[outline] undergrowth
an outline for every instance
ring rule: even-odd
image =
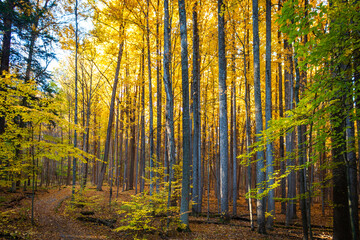
[[[151,180],[154,186],[158,183],[158,191],[154,190],[152,194],[145,192],[133,196],[130,202],[122,202],[118,212],[121,216],[120,221],[123,225],[115,229],[115,231],[123,231],[132,234],[134,238],[141,236],[148,233],[157,233],[163,235],[171,231],[185,228],[185,225],[182,224],[180,220],[180,207],[176,204],[176,199],[179,199],[181,186],[181,166],[178,165],[174,166],[175,172],[175,181],[172,181],[171,200],[172,204],[168,205],[168,190],[169,182],[161,182],[164,178],[164,167],[158,162],[154,164],[158,167],[152,169],[155,177]],[[149,183],[150,183],[150,179],[144,179]]]

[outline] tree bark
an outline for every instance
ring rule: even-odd
[[[283,109],[283,84],[282,63],[282,56],[281,52],[279,53],[278,54],[278,77],[279,81],[278,85],[279,97],[278,95],[279,103],[279,118],[281,118],[284,116]],[[282,134],[279,139],[279,145],[280,167],[280,172],[282,176],[285,172],[284,149],[284,137]],[[286,179],[282,177],[281,182],[281,198],[284,199],[286,198]],[[281,205],[281,213],[284,214],[286,213],[286,202],[282,200]],[[282,44],[281,37],[281,33],[279,29],[278,32],[278,43],[280,47]],[[282,0],[278,0],[278,11],[280,12],[281,10]]]
[[[172,86],[172,82],[170,73],[171,59],[171,29],[169,11],[169,4],[168,0],[164,0],[164,79],[164,83],[166,95],[166,145],[167,159],[169,163],[169,172],[168,203],[168,209],[171,204],[171,195],[173,188],[171,183],[175,180],[174,177],[174,171],[173,166],[175,163],[175,152],[174,129],[173,105],[174,100]]]
[[[188,69],[187,28],[185,1],[183,0],[179,0],[179,14],[180,24],[181,46],[181,58],[182,80],[182,92],[183,102],[182,106],[183,114],[182,120],[183,128],[183,172],[182,183],[180,215],[181,222],[189,228],[189,221],[188,216],[190,196],[190,167],[191,163],[190,146],[190,140],[191,136],[190,127],[189,97],[189,88]]]
[[[75,3],[75,46],[76,44],[75,51],[75,103],[74,120],[74,124],[77,125],[78,119],[78,69],[78,21],[78,0],[76,0]],[[74,199],[75,190],[76,178],[76,163],[77,159],[73,156],[73,169],[72,194],[72,199]],[[74,135],[74,148],[78,147],[77,146],[77,132],[75,128]]]
[[[147,47],[148,67],[149,92],[149,135],[150,155],[150,160],[149,158],[150,166],[150,195],[152,195],[154,186],[154,181],[153,183],[154,175],[153,169],[154,167],[154,150],[153,129],[153,109],[152,102],[153,104],[152,97],[152,85],[151,70],[151,66],[150,45],[150,38],[149,17],[149,10],[150,6],[149,4],[149,0],[147,0],[146,26],[147,34],[146,33]]]
[[[223,4],[223,0],[218,0],[218,45],[219,53],[218,51],[219,63],[219,116],[220,146],[220,187],[221,209],[221,217],[226,220],[230,219],[229,218],[228,201],[228,128],[227,105],[227,92],[226,79],[227,75],[226,68],[225,38],[225,31],[224,33],[225,23],[224,17],[225,9],[225,5]]]
[[[271,93],[272,95],[271,84],[271,0],[266,0],[266,95],[265,110],[266,128],[269,129],[269,122],[272,118],[272,98]],[[270,188],[268,195],[268,213],[270,214],[267,219],[267,228],[272,229],[273,227],[273,223],[275,216],[275,203],[274,196],[275,198],[274,190],[272,186],[275,182],[273,178],[274,168],[273,145],[271,141],[267,139],[266,148],[266,154],[267,174],[267,178],[268,188]]]
[[[342,143],[346,142],[344,129],[346,128],[346,122],[344,114],[341,108],[343,107],[342,103],[346,102],[343,95],[337,103],[337,112],[332,114],[332,158],[334,166],[333,170],[333,205],[334,203],[333,212],[333,240],[352,239],[351,230],[350,215],[349,213],[348,190],[346,163],[346,145]]]
[[[157,5],[156,28],[156,51],[157,55],[156,59],[157,87],[157,136],[156,141],[157,139],[156,148],[156,153],[157,167],[161,160],[161,144],[162,122],[162,84],[160,74],[161,63],[160,56],[160,44],[161,46],[159,39],[159,27],[160,23],[159,20],[159,16],[160,0],[157,1]],[[156,189],[157,192],[159,189],[159,180],[157,176]]]
[[[290,46],[286,38],[284,41],[284,48],[286,52],[286,62],[289,67],[285,69],[285,83],[284,81],[285,89],[285,108],[287,111],[292,109],[293,103],[293,84],[292,51],[291,44]],[[293,133],[286,133],[286,151],[287,167],[290,168],[294,166],[294,162],[292,154],[294,141],[293,137]],[[287,196],[289,199],[293,199],[295,196],[296,187],[295,178],[295,173],[292,169],[287,179],[288,181],[288,189]],[[288,227],[295,216],[294,208],[295,204],[294,200],[290,200],[289,200],[287,204],[286,215],[286,224]]]
[[[261,93],[260,74],[259,43],[258,12],[258,0],[253,0],[252,4],[253,10],[253,46],[254,68],[254,86],[255,108],[256,134],[260,134],[263,130],[263,126],[261,100]],[[263,186],[265,179],[265,174],[262,170],[264,167],[264,151],[258,151],[257,154],[256,179],[258,190],[258,194],[263,194]],[[264,198],[257,198],[257,211],[258,233],[266,233],[265,224],[265,203]],[[256,139],[257,143],[260,139],[257,135]]]
[[[198,21],[198,1],[196,1],[193,8],[193,68],[192,72],[193,78],[192,88],[193,90],[192,94],[193,116],[193,142],[192,140],[193,148],[193,164],[192,162],[193,182],[192,196],[194,204],[191,210],[195,213],[199,213],[201,210],[200,193],[201,195],[201,145],[201,136],[200,113],[200,59],[199,44]]]

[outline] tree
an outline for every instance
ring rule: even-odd
[[[172,182],[174,181],[174,171],[173,167],[175,163],[175,154],[174,131],[174,119],[173,115],[174,101],[173,93],[172,84],[170,73],[171,57],[171,31],[169,11],[169,4],[168,0],[164,0],[164,68],[164,83],[166,95],[166,146],[167,158],[169,162],[169,174],[168,199],[168,210],[171,204]]]
[[[224,5],[222,0],[218,0],[218,44],[219,48],[218,52],[219,62],[219,100],[220,114],[219,118],[220,138],[220,184],[221,206],[221,216],[225,219],[229,219],[228,206],[228,127],[227,106],[226,65],[225,41],[225,37],[224,26],[225,25],[224,14],[225,5]]]
[[[116,90],[117,90],[119,74],[121,61],[123,52],[124,40],[121,40],[121,42],[119,45],[119,49],[117,61],[116,70],[114,80],[112,93],[111,98],[110,111],[107,130],[106,140],[105,145],[104,158],[100,173],[100,174],[97,186],[97,190],[100,191],[102,190],[102,186],[106,168],[107,162],[108,162],[110,145],[111,139],[112,129],[114,117],[115,105]]]
[[[255,109],[256,133],[259,134],[262,132],[263,128],[261,96],[260,75],[260,71],[259,46],[260,42],[259,41],[258,16],[258,0],[252,0],[253,16],[253,48],[254,68],[254,87]],[[258,151],[256,157],[257,161],[256,172],[256,180],[258,188],[257,207],[257,213],[258,233],[265,233],[265,203],[262,195],[263,191],[262,185],[264,184],[265,178],[265,173],[263,172],[264,164],[264,151]],[[260,140],[259,136],[257,135],[256,142]]]
[[[149,11],[150,5],[149,0],[147,0],[146,24],[146,29],[147,31],[146,36],[147,46],[148,66],[149,91],[149,116],[150,114],[149,121],[149,132],[150,152],[150,195],[151,193],[152,195],[154,186],[153,185],[154,174],[152,170],[154,167],[154,150],[153,129],[153,110],[152,91],[152,87],[151,70],[151,66],[150,45],[150,38],[149,17]]]
[[[271,93],[272,95],[271,86],[271,0],[266,0],[266,68],[265,73],[266,71],[266,97],[265,108],[266,128],[268,128],[268,124],[272,117],[272,100]],[[273,175],[274,171],[273,150],[273,145],[271,141],[268,141],[266,148],[266,153],[267,175],[267,181],[270,189],[274,183]],[[273,221],[275,214],[275,202],[274,198],[275,196],[274,189],[271,189],[268,194],[268,213],[270,214],[267,220],[267,227],[272,230],[273,225]]]
[[[77,69],[78,63],[78,0],[76,0],[75,3],[75,12],[74,10],[75,18],[75,101],[74,122],[76,126],[78,122],[78,67]],[[77,159],[73,157],[73,166],[72,193],[72,199],[74,200],[75,189],[76,181],[76,163]],[[77,132],[75,129],[74,134],[74,139],[73,144],[74,142],[74,148],[78,147],[77,146]]]
[[[182,223],[189,227],[188,212],[189,208],[190,194],[190,167],[191,163],[190,144],[191,133],[190,130],[189,93],[188,65],[187,33],[186,9],[184,0],[179,0],[179,16],[180,24],[181,46],[181,58],[182,80],[182,88],[183,106],[182,104],[183,116],[182,120],[183,126],[183,174],[182,183],[181,206],[180,211]]]
[[[194,131],[192,144],[193,156],[192,166],[193,180],[192,198],[194,202],[192,211],[195,213],[200,213],[201,211],[201,160],[201,142],[200,103],[200,59],[199,44],[198,21],[198,1],[194,2],[193,11],[193,64],[192,75],[193,79],[192,86],[192,100],[193,122],[193,131]]]
[[[15,1],[13,0],[9,0],[5,2],[1,2],[2,7],[0,8],[5,12],[2,14],[3,18],[2,20],[3,22],[4,33],[2,38],[1,59],[0,73],[2,77],[4,71],[9,73],[10,58],[11,40],[12,28],[14,13]],[[5,118],[4,113],[0,113],[0,134],[3,134],[5,131]],[[4,88],[0,88],[0,92],[5,91],[5,89]]]

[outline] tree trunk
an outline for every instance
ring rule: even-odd
[[[102,186],[105,174],[107,163],[109,155],[110,142],[111,140],[112,128],[114,117],[114,109],[116,93],[120,68],[121,60],[123,52],[124,40],[122,40],[122,41],[119,45],[119,49],[117,63],[114,82],[113,87],[111,101],[110,108],[110,112],[108,122],[107,134],[106,138],[104,156],[103,164],[102,164],[98,182],[97,186],[97,190],[100,191],[102,190]]]
[[[130,144],[129,148],[130,154],[129,153],[130,159],[129,169],[128,189],[126,190],[133,190],[134,188],[134,179],[136,155],[136,142],[135,144],[136,136],[136,129],[135,118],[135,114],[136,98],[132,97],[131,97],[129,114],[130,126]],[[136,91],[134,95],[136,96]]]
[[[201,190],[201,153],[200,149],[201,143],[200,144],[201,138],[200,113],[200,60],[199,45],[198,22],[198,1],[196,1],[193,8],[193,68],[192,72],[193,78],[192,88],[193,90],[192,94],[193,116],[193,139],[192,143],[193,155],[192,169],[193,175],[193,189],[192,196],[193,200],[192,211],[196,214],[200,212],[201,208],[200,196]]]
[[[71,177],[71,158],[72,157],[68,156],[67,174],[66,185],[68,186],[70,185]],[[69,96],[69,111],[68,115],[69,113],[68,120],[70,124],[71,121],[71,101]],[[70,145],[71,143],[71,127],[69,123],[68,137],[69,137],[68,141],[69,140],[68,144]]]
[[[284,41],[284,48],[286,52],[286,61],[288,65],[289,63],[290,68],[285,68],[285,83],[284,81],[285,89],[285,108],[287,111],[292,109],[293,103],[293,79],[292,58],[292,49],[286,38]],[[294,163],[292,154],[294,141],[293,137],[293,133],[286,133],[286,151],[287,167],[289,168],[293,167]],[[292,169],[288,177],[288,189],[287,196],[289,199],[293,199],[295,196],[296,186],[294,181],[295,179],[295,173]],[[290,200],[289,200],[287,205],[286,214],[286,224],[288,227],[295,216],[294,208],[295,204],[294,200]]]
[[[174,179],[174,171],[173,167],[175,160],[175,153],[174,130],[173,105],[174,97],[173,98],[172,83],[170,74],[171,56],[171,34],[170,36],[171,31],[169,11],[169,4],[168,0],[164,0],[164,79],[164,83],[166,95],[166,120],[167,154],[167,158],[169,162],[169,176],[168,199],[168,208],[170,207],[171,201],[172,184],[171,183]]]
[[[189,227],[189,221],[188,216],[190,196],[190,167],[191,163],[190,146],[190,140],[191,136],[190,127],[189,97],[189,90],[188,67],[188,60],[187,37],[187,24],[186,17],[185,0],[179,0],[179,14],[180,24],[181,46],[181,58],[182,80],[182,88],[183,106],[182,104],[183,116],[182,120],[183,126],[183,170],[181,198],[180,217],[182,223]]]
[[[160,44],[161,46],[159,39],[159,25],[160,25],[158,13],[159,15],[160,0],[157,1],[157,5],[156,30],[156,51],[157,55],[156,59],[157,87],[157,136],[156,141],[157,139],[156,148],[156,153],[157,167],[161,160],[161,146],[162,114],[162,84],[160,74],[161,63],[160,56]],[[156,189],[157,192],[159,189],[159,180],[157,176]]]
[[[259,43],[258,14],[258,0],[253,0],[252,4],[253,10],[253,46],[254,68],[254,86],[255,108],[256,134],[260,134],[263,129],[262,111],[261,102],[261,93],[260,74]],[[257,172],[256,177],[258,190],[258,194],[263,194],[263,186],[265,179],[265,174],[262,170],[264,167],[264,151],[257,151],[257,164],[256,168]],[[257,198],[257,211],[258,233],[266,233],[265,224],[265,198]],[[260,140],[258,136],[256,138],[256,143]]]
[[[246,121],[246,137],[247,153],[248,155],[251,151],[250,147],[251,145],[251,132],[250,111],[250,89],[247,76],[247,62],[245,44],[244,45],[243,55],[244,69],[244,74],[245,82],[244,80],[245,88],[245,99]],[[252,173],[251,164],[251,159],[249,158],[247,162],[248,165],[247,170],[247,192],[250,193],[251,191],[251,171]],[[249,213],[251,230],[253,231],[254,229],[253,217],[252,204],[252,200],[251,195],[248,200]],[[247,34],[244,34],[244,41],[245,43],[245,39]]]
[[[153,130],[153,111],[152,90],[152,85],[151,70],[151,66],[150,45],[150,38],[149,17],[149,8],[150,8],[149,4],[149,0],[147,0],[146,26],[147,32],[146,36],[147,44],[148,67],[149,90],[149,134],[150,154],[150,161],[149,159],[150,165],[150,195],[152,195],[154,186],[154,174],[153,170],[154,166],[154,151]]]
[[[350,197],[349,199],[350,207],[349,211],[350,211],[351,222],[352,229],[353,239],[358,239],[359,233],[359,224],[358,209],[358,193],[357,188],[358,184],[357,177],[357,171],[356,154],[354,150],[355,148],[355,142],[354,123],[350,116],[347,116],[346,121],[346,125],[347,151],[347,161],[348,187],[348,193]],[[350,102],[353,107],[353,101]],[[353,109],[351,106],[351,111]],[[351,115],[351,112],[348,114]]]
[[[334,166],[332,172],[333,170],[333,205],[334,203],[333,212],[333,240],[352,239],[351,230],[350,216],[349,212],[348,191],[347,177],[346,164],[346,145],[342,143],[346,142],[344,129],[346,128],[346,123],[344,113],[342,110],[343,105],[341,104],[345,102],[345,98],[346,97],[342,96],[337,103],[337,112],[332,114],[332,157]]]
[[[224,15],[224,7],[223,0],[218,0],[218,44],[219,54],[218,52],[219,60],[219,110],[220,114],[219,120],[220,142],[220,186],[221,208],[221,217],[226,220],[229,218],[228,205],[228,128],[227,105],[227,100],[226,71],[226,63],[225,40],[225,34],[224,30],[225,26]]]
[[[236,124],[237,126],[236,119],[237,119],[236,114],[236,62],[235,64],[236,56],[236,47],[235,34],[232,35],[232,41],[231,67],[232,73],[232,80],[231,103],[231,148],[232,168],[232,194],[233,206],[232,213],[235,217],[237,214],[237,196],[238,192],[237,175],[237,131]],[[232,20],[232,28],[234,33],[236,32],[235,20]]]
[[[271,0],[266,0],[266,97],[265,110],[266,128],[269,129],[269,122],[272,118],[272,95],[271,97],[272,92],[271,87]],[[267,172],[267,176],[268,188],[270,188],[268,195],[268,211],[266,211],[270,214],[267,220],[267,228],[272,229],[273,227],[273,223],[275,216],[275,210],[274,189],[272,189],[272,186],[275,182],[273,178],[274,169],[273,146],[272,142],[269,140],[267,140],[266,147],[266,156]]]
[[[279,101],[279,118],[281,118],[284,116],[283,111],[283,83],[282,64],[281,60],[282,58],[282,54],[278,52],[278,77],[279,81],[278,85],[279,97],[278,95]],[[285,174],[285,170],[284,151],[284,137],[282,134],[279,139],[279,147],[280,167],[280,171],[281,175]],[[281,182],[281,198],[284,199],[286,198],[286,179],[282,177]],[[281,205],[281,213],[284,214],[286,213],[286,202],[282,200]],[[282,43],[281,38],[281,33],[279,29],[278,32],[278,43],[280,47]],[[278,11],[280,12],[281,10],[282,0],[278,0]]]
[[[306,190],[306,179],[307,173],[306,175],[305,158],[306,154],[305,149],[304,136],[305,132],[303,132],[303,125],[297,126],[298,156],[298,165],[300,166],[299,175],[300,195],[305,196]],[[307,211],[307,205],[306,200],[303,196],[300,200],[300,206],[302,218],[303,235],[303,239],[306,240],[309,238],[308,220]],[[295,88],[295,101],[298,106],[300,99],[300,71],[298,65],[298,60],[295,54],[296,83]]]
[[[76,47],[75,52],[75,103],[74,120],[74,124],[77,125],[78,119],[78,74],[77,69],[78,59],[78,0],[76,0],[75,3],[75,43]],[[76,163],[77,159],[73,156],[73,167],[72,196],[73,201],[74,199],[75,190],[76,178]],[[74,148],[78,147],[77,146],[77,132],[75,128],[74,135]]]
[[[144,70],[144,48],[142,48],[141,63],[141,75],[142,83],[141,104],[142,108],[141,117],[141,154],[140,173],[140,190],[141,194],[144,190],[145,182],[145,135],[145,89]]]

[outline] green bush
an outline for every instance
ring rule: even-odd
[[[160,190],[156,192],[155,189],[152,195],[148,194],[148,192],[141,193],[133,196],[131,201],[122,203],[118,212],[122,217],[120,221],[124,224],[114,230],[116,231],[125,231],[133,233],[135,235],[149,233],[153,232],[164,233],[167,231],[178,229],[182,229],[185,227],[180,221],[179,206],[172,204],[168,205],[168,183],[163,182],[158,184],[162,186]],[[175,181],[172,181],[172,188],[171,197],[172,201],[179,197],[180,182],[181,176],[179,176],[181,171],[175,171]],[[157,167],[152,169],[157,177],[152,180],[154,184],[158,180],[164,180],[164,168],[159,163],[155,163]],[[174,166],[174,169],[181,168],[178,166]],[[150,182],[147,178],[146,182]]]

